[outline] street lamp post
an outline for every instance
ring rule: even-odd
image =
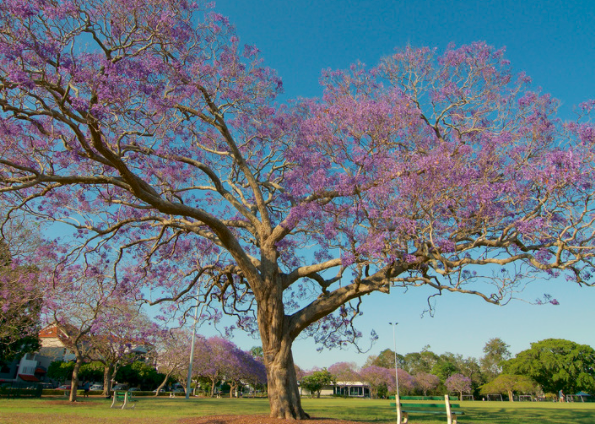
[[[396,389],[396,393],[395,400],[397,416],[397,424],[401,424],[401,410],[399,407],[400,400],[399,396],[399,392],[398,369],[397,355],[396,346],[396,342],[395,329],[398,324],[397,322],[394,323],[390,322],[388,323],[392,326],[393,332],[394,355],[395,363],[395,367]]]
[[[199,303],[198,288],[197,290],[197,299],[195,309],[194,322],[192,335],[191,342],[191,346],[189,362],[189,367],[187,376],[187,380],[185,397],[188,401],[190,394],[191,384],[192,370],[193,364],[195,343],[196,337],[196,329],[198,321],[199,313]]]

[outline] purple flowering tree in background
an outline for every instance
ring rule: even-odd
[[[266,371],[262,363],[255,358],[248,352],[243,351],[234,344],[232,344],[231,349],[228,353],[228,360],[226,365],[225,380],[230,385],[230,399],[236,392],[239,397],[239,388],[246,383],[250,383],[254,388],[259,384],[266,383]]]
[[[449,392],[459,392],[459,400],[462,400],[463,393],[469,393],[471,390],[471,379],[461,374],[456,373],[449,377],[445,382],[445,386]]]
[[[216,384],[220,381],[225,381],[228,375],[235,376],[242,373],[241,366],[238,360],[236,353],[239,349],[230,341],[217,336],[206,339],[201,338],[199,345],[195,347],[195,363],[193,367],[193,371],[196,375],[207,378],[211,381],[211,391],[210,396],[214,397]]]
[[[585,118],[594,103],[581,105],[578,121],[564,123],[556,117],[557,101],[529,89],[529,78],[513,74],[502,52],[480,43],[449,49],[439,56],[434,50],[406,48],[369,69],[358,63],[346,71],[326,71],[323,75],[323,97],[280,106],[273,102],[283,86],[275,73],[261,64],[254,47],[243,47],[225,18],[187,0],[67,0],[61,2],[4,0],[0,5],[0,190],[12,216],[18,210],[40,219],[73,227],[60,254],[59,265],[102,263],[108,266],[119,295],[165,306],[171,312],[187,310],[197,289],[207,316],[236,315],[238,328],[260,332],[267,375],[271,417],[306,419],[307,415],[301,406],[291,349],[294,338],[305,332],[331,348],[360,338],[353,325],[362,297],[375,291],[388,293],[391,287],[431,287],[437,296],[447,291],[474,294],[493,304],[505,304],[531,279],[564,275],[571,282],[590,285],[593,250],[593,148],[595,129]]]
[[[357,371],[357,365],[352,362],[339,362],[330,366],[328,370],[333,376],[338,387],[340,391],[336,393],[339,395],[341,391],[344,396],[348,396],[346,386],[352,383],[361,381],[361,377]]]
[[[395,387],[395,375],[394,370],[389,370],[389,369],[373,365],[362,369],[359,373],[363,381],[369,385],[371,397],[376,398],[381,388],[385,388],[389,391]]]
[[[143,331],[139,324],[139,316],[133,318],[131,312],[130,298],[118,283],[104,273],[101,267],[90,264],[86,266],[55,267],[53,275],[56,279],[41,280],[47,284],[41,285],[44,295],[42,312],[44,323],[48,326],[55,326],[62,335],[61,340],[76,358],[71,380],[70,402],[76,402],[79,377],[78,373],[85,360],[108,353],[115,345],[119,345],[123,352],[131,346],[131,340],[116,342],[112,337],[126,337]],[[121,317],[127,314],[130,318],[132,327],[127,331]],[[147,323],[148,332],[142,336],[146,337],[153,327]],[[109,363],[103,362],[109,368]],[[140,326],[135,329],[135,324]]]
[[[160,337],[164,331],[154,323],[128,299],[119,299],[119,304],[111,303],[110,319],[104,321],[97,325],[99,334],[94,334],[90,341],[93,351],[91,355],[92,359],[100,362],[104,365],[103,394],[107,397],[111,391],[111,385],[114,380],[119,367],[133,362],[137,357],[136,352],[140,349],[147,353],[154,350]]]
[[[191,348],[191,334],[187,331],[183,329],[170,329],[159,333],[155,345],[155,352],[157,356],[157,370],[165,376],[155,392],[155,396],[158,396],[160,392],[166,385],[170,378],[182,383],[184,388],[186,388],[185,384],[189,365],[189,355]],[[195,346],[197,352],[204,343],[204,338],[198,337]]]
[[[398,369],[397,372],[399,385],[399,389],[400,393],[412,393],[417,387],[415,378],[403,369]],[[396,393],[396,387],[394,384],[390,387],[390,391]],[[393,369],[390,371],[395,375],[395,370]]]
[[[254,396],[258,388],[261,388],[266,385],[266,369],[264,365],[262,357],[253,355],[253,351],[247,353],[245,352],[243,353],[249,355],[242,360],[245,361],[245,372],[241,378],[242,380],[246,382],[252,386],[251,390],[253,395]]]
[[[419,372],[414,376],[416,385],[422,392],[424,396],[427,396],[428,391],[432,391],[440,384],[440,380],[438,376],[428,373],[423,372]]]

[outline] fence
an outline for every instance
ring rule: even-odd
[[[12,397],[16,398],[27,397],[41,397],[42,392],[42,388],[40,384],[35,383],[23,382],[5,382],[0,385],[0,397]]]

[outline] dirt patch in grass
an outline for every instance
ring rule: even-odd
[[[263,415],[227,415],[223,416],[217,416],[185,418],[178,421],[181,424],[287,424],[287,420],[277,418],[273,418]],[[324,418],[312,417],[312,418],[302,422],[305,424],[365,424],[362,422],[349,421]]]

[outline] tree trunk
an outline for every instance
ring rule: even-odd
[[[258,308],[257,315],[263,350],[268,382],[268,396],[270,407],[270,414],[271,418],[294,419],[308,419],[309,417],[302,408],[291,348],[295,336],[288,335],[285,327],[285,318],[281,284],[265,284],[268,290],[258,293]]]
[[[211,379],[211,383],[212,381],[210,395],[211,398],[214,397],[214,392],[216,380],[212,378]]]
[[[103,385],[103,391],[102,395],[106,397],[108,397],[110,393],[111,388],[111,384],[110,375],[111,367],[110,365],[106,365],[104,366]]]
[[[78,373],[83,361],[82,355],[78,354],[76,356],[76,360],[72,375],[71,382],[71,390],[69,400],[71,402],[77,402],[78,377]]]
[[[109,383],[109,388],[108,395],[111,394],[112,388],[112,384],[115,380],[116,376],[119,366],[117,362],[113,365],[113,367],[111,377]]]
[[[159,396],[160,390],[165,386],[173,371],[168,372],[165,377],[161,383],[157,388],[156,391],[155,396]]]
[[[270,416],[275,418],[294,419],[306,419],[310,417],[302,408],[297,382],[291,350],[287,348],[287,352],[279,351],[272,362],[268,364],[267,368],[268,388],[268,397],[271,411]]]
[[[508,392],[509,400],[510,402],[514,402],[513,393],[514,392],[509,390]]]

